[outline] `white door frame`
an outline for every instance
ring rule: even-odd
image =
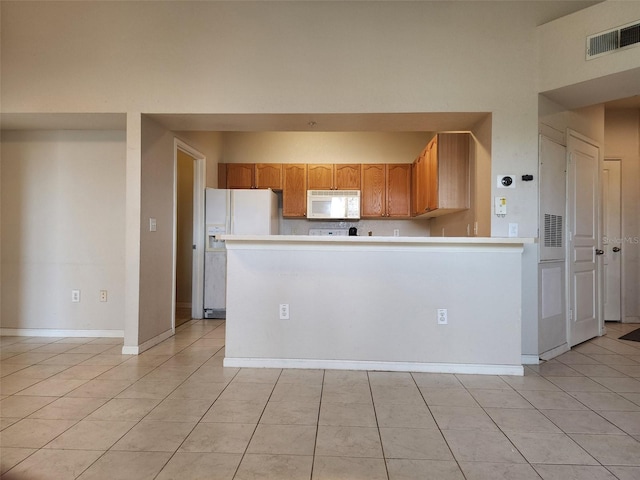
[[[205,200],[204,196],[206,184],[206,159],[205,155],[178,138],[174,138],[174,179],[173,250],[172,331],[175,332],[176,283],[177,249],[177,177],[178,151],[180,150],[194,158],[193,219],[193,240],[195,247],[195,255],[193,255],[192,282],[192,318],[199,319],[203,318],[204,286],[204,212]]]
[[[602,215],[600,198],[601,186],[600,176],[601,176],[603,158],[600,146],[597,142],[571,129],[567,129],[567,199],[566,226],[567,230],[566,279],[567,337],[568,343],[570,347],[589,339],[585,338],[575,339],[572,329],[574,318],[578,313],[574,304],[573,279],[574,238],[573,227],[575,212],[573,195],[576,189],[570,174],[573,151],[570,147],[571,137],[579,141],[586,143],[598,150],[598,155],[596,171],[597,175],[595,190],[594,234],[595,238],[593,247],[594,275],[595,288],[593,293],[595,305],[593,314],[597,321],[597,330],[593,336],[603,335],[606,331],[603,323],[602,300],[602,263],[600,255],[596,255],[595,250],[601,248],[602,240]]]

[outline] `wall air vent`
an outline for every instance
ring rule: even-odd
[[[563,217],[559,215],[544,214],[544,247],[563,247],[562,237],[563,239]]]
[[[607,54],[615,52],[628,47],[640,45],[640,20],[632,23],[625,25],[600,33],[588,36],[586,40],[586,59],[589,60]]]

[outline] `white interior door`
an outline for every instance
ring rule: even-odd
[[[604,265],[603,278],[603,309],[605,321],[621,321],[622,317],[621,312],[621,241],[622,237],[621,226],[621,160],[605,160],[602,173],[603,241],[603,260]]]
[[[568,243],[567,267],[568,275],[568,334],[570,347],[601,334],[600,314],[598,261],[600,261],[598,208],[599,204],[599,149],[595,143],[573,132],[569,132],[567,144],[568,162],[567,169]]]

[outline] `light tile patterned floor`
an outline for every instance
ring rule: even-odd
[[[2,480],[122,479],[293,480],[375,480],[524,479],[571,480],[640,479],[640,343],[620,341],[618,337],[640,325],[607,324],[608,335],[590,341],[549,362],[527,368],[525,377],[346,371],[250,369],[223,368],[224,322],[217,320],[191,321],[178,328],[176,335],[139,356],[122,356],[120,339],[1,337],[0,450]]]

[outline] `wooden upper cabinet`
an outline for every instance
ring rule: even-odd
[[[218,188],[240,189],[259,188],[269,188],[275,190],[282,190],[282,164],[268,163],[235,163],[228,164],[220,163],[218,166]]]
[[[408,164],[363,164],[362,168],[361,217],[375,218],[384,217],[407,218],[411,216],[411,174],[412,166]]]
[[[308,182],[307,186],[309,190],[329,190],[334,188],[334,164],[309,164],[307,167],[307,174]]]
[[[255,164],[239,163],[231,163],[226,165],[226,188],[231,189],[244,189],[253,188],[255,179],[254,174],[255,168]]]
[[[361,164],[334,164],[334,185],[337,190],[361,190]]]
[[[255,188],[261,189],[268,188],[275,190],[282,190],[282,164],[264,163],[259,163],[255,165]]]
[[[384,208],[386,197],[385,164],[364,164],[362,167],[362,178],[361,183],[362,187],[361,194],[361,217],[379,217],[384,216],[386,212]]]
[[[427,167],[428,165],[427,178],[427,189],[428,200],[427,204],[429,212],[439,208],[439,174],[438,141],[432,141],[429,145],[428,160]]]
[[[400,217],[405,218],[411,216],[411,202],[410,198],[411,186],[411,164],[386,164],[386,217]]]
[[[361,186],[361,168],[360,164],[308,164],[308,190],[360,190]]]
[[[467,209],[469,208],[469,159],[470,135],[466,133],[440,133],[431,140],[423,153],[422,162],[418,158],[415,170],[417,177],[415,182],[416,188],[414,192],[416,207],[415,215],[430,216],[437,216]]]
[[[283,164],[283,217],[287,217],[302,218],[306,217],[307,183],[307,164]]]
[[[413,163],[412,180],[412,214],[415,215],[424,213],[428,207],[428,193],[426,180],[428,173],[428,149],[426,146],[425,148]]]

